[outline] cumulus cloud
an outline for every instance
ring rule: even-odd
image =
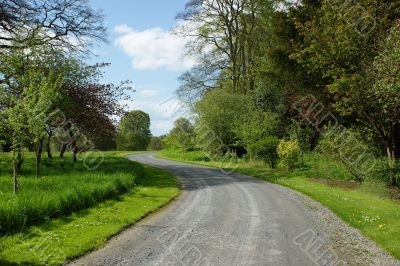
[[[118,25],[114,30],[118,35],[118,36],[114,44],[121,49],[132,58],[133,67],[136,69],[145,70],[153,70],[163,68],[168,70],[179,71],[190,69],[194,64],[195,60],[184,54],[185,48],[187,41],[186,39],[173,33],[173,32],[159,28],[153,28],[142,31],[135,30],[126,25]]]

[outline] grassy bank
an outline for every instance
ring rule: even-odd
[[[140,166],[132,163],[124,158],[125,153],[108,152],[93,154],[100,160],[104,155],[104,160],[99,167],[92,171],[88,170],[83,162],[73,163],[71,158],[43,159],[40,179],[35,177],[35,164],[34,153],[25,153],[24,163],[21,170],[19,184],[20,190],[17,196],[12,191],[12,170],[11,155],[6,153],[0,153],[1,170],[0,175],[0,235],[17,232],[28,226],[42,223],[48,219],[70,214],[76,211],[90,207],[99,202],[112,198],[128,191],[135,185],[135,179],[141,170]]]
[[[341,165],[331,161],[319,155],[310,154],[305,157],[305,165],[304,169],[294,171],[290,173],[271,169],[262,162],[248,162],[241,160],[229,166],[238,172],[259,178],[291,188],[307,195],[329,208],[350,225],[358,229],[365,235],[375,242],[395,257],[400,259],[400,203],[384,197],[384,189],[378,185],[365,185],[359,186],[349,182],[345,182],[350,176]],[[215,167],[219,167],[222,165],[228,165],[217,161],[208,161],[207,157],[201,152],[193,152],[187,153],[171,151],[162,151],[158,156],[162,158]]]
[[[146,215],[164,205],[179,193],[175,178],[164,171],[135,163],[122,158],[122,154],[107,153],[108,163],[113,164],[113,170],[123,176],[122,169],[126,170],[131,179],[135,178],[136,185],[128,189],[126,193],[70,215],[46,221],[37,226],[33,226],[22,231],[11,235],[0,237],[0,265],[60,265],[66,261],[86,253],[103,245],[109,238]],[[76,178],[82,178],[82,174]],[[110,164],[107,168],[111,168]]]

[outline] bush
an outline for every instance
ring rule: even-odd
[[[318,145],[318,151],[338,162],[342,163],[351,174],[353,178],[352,179],[361,183],[367,176],[369,176],[376,166],[376,160],[371,152],[369,147],[361,141],[353,131],[340,127],[328,127],[322,135]]]
[[[298,141],[296,140],[289,140],[281,139],[279,143],[277,150],[278,155],[281,161],[281,165],[287,168],[289,171],[295,169],[296,167],[299,163],[301,155],[301,149]]]
[[[270,136],[255,142],[248,146],[250,153],[261,159],[265,160],[272,168],[276,168],[276,163],[278,158],[277,149],[277,148],[279,141],[278,137]]]
[[[400,162],[390,162],[386,157],[382,157],[374,160],[373,167],[367,174],[365,178],[369,181],[379,181],[387,183],[385,184],[390,184],[390,176],[394,176],[396,178],[395,179],[399,180],[400,176]]]

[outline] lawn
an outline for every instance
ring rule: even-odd
[[[230,169],[235,169],[237,172],[263,179],[267,181],[285,186],[298,191],[309,196],[329,208],[347,223],[358,229],[366,236],[375,242],[388,252],[398,259],[400,259],[400,203],[384,197],[380,196],[383,193],[377,193],[372,189],[367,189],[363,186],[358,186],[347,188],[336,187],[314,181],[327,179],[336,180],[347,180],[350,176],[341,165],[319,155],[313,154],[308,154],[305,158],[305,165],[304,169],[294,171],[290,173],[278,170],[273,170],[261,162],[248,162],[241,160],[232,164]],[[156,156],[162,158],[215,167],[220,167],[222,162],[205,160],[206,156],[201,152],[193,152],[187,153],[171,151],[163,151]],[[375,188],[377,191],[382,189]]]
[[[153,211],[164,205],[177,195],[179,190],[175,178],[164,171],[135,163],[123,158],[127,153],[106,153],[106,159],[102,167],[92,173],[83,172],[77,164],[75,168],[69,170],[64,166],[64,171],[59,172],[55,170],[43,180],[48,180],[54,178],[60,179],[64,185],[58,185],[52,182],[40,185],[42,180],[34,182],[28,175],[29,171],[25,172],[25,181],[20,183],[22,189],[27,183],[36,186],[35,190],[40,192],[43,196],[36,196],[46,202],[58,201],[57,194],[65,194],[64,189],[70,193],[83,191],[79,189],[94,187],[93,192],[110,190],[110,194],[96,198],[100,203],[93,202],[89,204],[80,206],[82,210],[67,215],[57,214],[58,218],[50,219],[49,216],[35,226],[25,227],[19,232],[0,237],[0,265],[60,265],[71,259],[84,254],[103,245],[109,238]],[[113,179],[133,184],[118,192],[114,190],[119,186],[114,185]],[[29,192],[27,185],[16,198],[25,194],[34,197],[34,193]],[[71,190],[66,189],[68,177],[72,179],[71,183],[78,187]],[[54,184],[61,192],[52,192],[50,188]],[[44,206],[52,206],[52,202]],[[14,206],[15,210],[23,210]],[[47,198],[45,193],[52,195]],[[85,192],[89,195],[92,192]],[[65,171],[65,175],[60,174]]]

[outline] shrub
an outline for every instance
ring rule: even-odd
[[[301,149],[299,144],[297,140],[289,140],[282,139],[279,143],[277,150],[278,155],[281,161],[280,161],[282,166],[286,167],[289,171],[295,169],[298,164],[300,160],[301,153]]]
[[[277,149],[277,148],[279,141],[278,137],[270,136],[263,139],[257,141],[248,146],[250,153],[261,159],[265,160],[272,168],[276,168],[276,163],[278,158]]]
[[[398,180],[400,176],[400,161],[394,162],[389,161],[386,157],[381,157],[374,160],[373,167],[370,172],[366,173],[365,179],[367,179],[372,182],[375,181],[385,182],[386,184],[390,184],[390,176],[393,176]]]
[[[371,152],[369,147],[361,141],[353,131],[340,127],[328,127],[322,135],[318,145],[318,151],[338,162],[342,163],[351,174],[355,181],[361,182],[375,169],[376,160]]]

